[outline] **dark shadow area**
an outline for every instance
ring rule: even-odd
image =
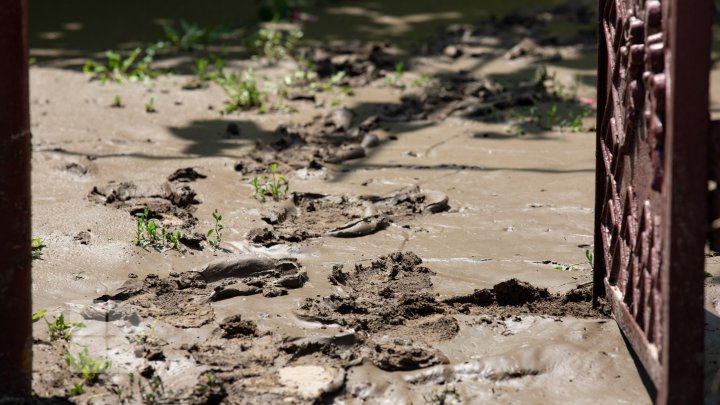
[[[75,403],[66,398],[57,396],[49,397],[45,397],[33,396],[30,398],[0,398],[0,405],[71,405]]]
[[[341,172],[368,170],[398,169],[417,170],[455,170],[478,171],[492,172],[493,171],[502,171],[529,172],[550,174],[569,173],[581,173],[594,172],[594,168],[584,169],[570,169],[566,170],[562,169],[532,168],[489,167],[474,165],[468,165],[447,163],[432,165],[424,165],[420,164],[416,165],[406,164],[370,164],[358,163],[356,164],[349,164],[344,167]]]
[[[190,141],[193,143],[184,149],[183,153],[190,155],[206,157],[228,157],[225,151],[245,146],[249,143],[263,142],[268,143],[275,141],[279,138],[276,134],[261,129],[252,121],[232,121],[219,120],[205,120],[193,121],[189,126],[168,128],[175,136],[186,141]]]
[[[705,397],[706,403],[713,404],[720,403],[720,317],[706,309],[705,312],[705,334],[704,342],[705,346],[704,367],[704,377]]]

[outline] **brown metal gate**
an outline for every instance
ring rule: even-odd
[[[704,311],[703,307],[704,257],[707,223],[710,47],[713,6],[712,0],[601,0],[599,7],[598,95],[595,252],[595,297],[606,297],[618,323],[657,389],[656,403],[698,404],[703,402],[703,361]]]

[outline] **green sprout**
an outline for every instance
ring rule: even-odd
[[[248,40],[248,44],[251,49],[256,55],[264,57],[274,62],[277,62],[288,56],[292,56],[294,52],[299,46],[304,35],[302,31],[297,30],[287,31],[282,31],[269,28],[261,28],[255,35]]]
[[[222,220],[222,215],[216,210],[212,213],[213,219],[214,217],[215,223],[214,228],[209,229],[207,232],[208,243],[215,249],[217,249],[222,241],[222,233],[224,228],[221,222]],[[209,238],[214,235],[212,239]]]
[[[82,382],[78,383],[75,383],[68,393],[68,396],[72,397],[75,396],[82,395],[84,392],[84,386]]]
[[[165,35],[166,41],[165,45],[184,51],[191,51],[203,49],[208,43],[216,39],[229,29],[225,27],[201,27],[194,23],[190,23],[184,20],[180,20],[178,28],[165,23],[162,27]]]
[[[83,379],[86,384],[91,384],[97,381],[101,375],[107,371],[111,365],[110,361],[101,358],[95,359],[90,356],[88,350],[87,346],[85,346],[83,351],[79,352],[77,357],[73,356],[69,351],[65,350],[65,359],[68,365],[74,369]]]
[[[145,104],[145,111],[148,113],[156,113],[157,111],[156,107],[155,106],[155,99],[154,97],[150,97],[149,101]]]
[[[42,251],[46,246],[43,240],[39,237],[35,237],[31,239],[31,244],[32,258],[33,260],[38,259],[42,259]]]
[[[71,339],[73,332],[77,329],[85,326],[84,322],[66,322],[64,318],[64,314],[61,313],[51,321],[45,320],[49,330],[51,340],[57,340],[61,339],[67,341]]]
[[[154,78],[167,71],[161,70],[156,70],[151,67],[156,49],[154,48],[149,48],[144,51],[145,55],[143,58],[139,58],[143,51],[141,48],[135,48],[127,58],[123,58],[119,53],[109,49],[105,54],[106,58],[105,64],[99,63],[92,60],[88,60],[83,67],[83,71],[104,84],[109,81],[120,83],[127,81],[139,81]]]
[[[404,62],[399,60],[394,67],[394,71],[390,75],[386,77],[386,83],[392,87],[403,88],[406,86],[402,82],[403,77],[405,69]]]
[[[229,113],[239,109],[247,110],[256,107],[261,107],[264,95],[258,88],[253,70],[249,70],[242,75],[242,77],[236,74],[225,74],[216,80],[223,89],[230,99],[230,103],[226,107],[225,111]]]
[[[114,96],[113,101],[111,105],[111,107],[116,108],[123,108],[124,106],[121,99],[119,95],[115,95],[117,96]]]
[[[168,246],[172,249],[174,249],[184,253],[184,249],[181,244],[181,240],[183,236],[182,232],[178,230],[174,231],[170,231],[166,229],[161,225],[160,221],[154,218],[149,218],[149,210],[146,206],[143,212],[136,214],[136,219],[135,238],[131,241],[136,245],[144,248],[151,246],[160,249],[164,248]]]
[[[32,314],[32,321],[33,323],[36,322],[42,318],[43,318],[47,311],[44,309]]]
[[[277,170],[278,166],[276,162],[270,165],[270,176],[265,175],[261,177],[256,176],[252,179],[251,184],[254,189],[254,196],[264,202],[267,196],[271,196],[275,201],[282,199],[287,193],[289,188],[289,184],[286,178],[282,175],[277,175]]]

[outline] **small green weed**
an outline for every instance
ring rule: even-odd
[[[404,74],[405,70],[404,61],[400,61],[395,64],[393,72],[386,77],[386,82],[389,86],[399,88],[404,88],[405,84],[402,81]]]
[[[166,46],[174,48],[183,51],[193,51],[203,49],[210,42],[214,41],[222,34],[228,31],[228,28],[220,26],[216,27],[201,27],[194,23],[190,23],[184,20],[180,20],[178,27],[168,24],[162,25],[166,40]]]
[[[147,103],[145,105],[145,111],[148,113],[157,113],[157,110],[155,106],[155,98],[151,96]]]
[[[147,390],[145,386],[142,382],[142,379],[138,379],[138,383],[139,391],[141,397],[144,404],[152,405],[156,404],[165,403],[161,400],[163,400],[165,396],[165,392],[164,385],[161,379],[158,375],[153,375],[150,379]]]
[[[215,222],[214,228],[209,229],[207,232],[208,243],[215,249],[218,248],[222,241],[223,226],[221,220],[222,222],[222,216],[216,209],[212,214]]]
[[[241,109],[245,110],[257,107],[262,107],[263,101],[265,97],[264,93],[259,90],[253,70],[249,70],[241,76],[234,74],[225,74],[216,80],[230,98],[230,102],[224,110],[229,113]]]
[[[47,311],[44,308],[36,313],[32,314],[32,321],[33,323],[38,321],[39,320],[44,317]]]
[[[254,54],[258,56],[264,57],[273,62],[277,62],[288,56],[292,56],[299,46],[304,35],[302,31],[297,30],[287,31],[282,31],[269,28],[262,28],[248,40],[249,47]]]
[[[51,340],[57,340],[61,339],[66,341],[70,341],[73,332],[77,329],[85,326],[84,322],[66,322],[64,318],[64,314],[61,313],[51,321],[45,320],[49,330]]]
[[[65,359],[68,365],[83,378],[84,382],[88,384],[92,384],[96,382],[102,374],[108,370],[111,364],[110,361],[100,358],[94,359],[89,355],[87,345],[82,351],[78,353],[77,357],[73,356],[69,351],[65,350]]]
[[[113,101],[111,105],[111,107],[116,108],[123,108],[124,106],[121,99],[119,95],[115,95],[117,96],[114,96]]]
[[[276,201],[281,199],[285,196],[289,189],[289,184],[285,177],[277,174],[277,163],[270,164],[269,172],[270,176],[264,175],[260,177],[256,176],[252,179],[251,184],[254,189],[254,196],[264,202],[267,196],[271,196]]]
[[[154,78],[167,71],[153,69],[151,65],[153,61],[155,52],[154,48],[149,48],[144,52],[145,56],[141,59],[140,56],[143,52],[142,48],[136,48],[124,59],[119,52],[109,50],[105,52],[106,60],[105,64],[99,63],[92,60],[88,60],[83,67],[84,72],[91,75],[93,79],[99,80],[103,84],[109,81],[120,83],[127,81],[139,81]]]
[[[72,397],[84,394],[84,386],[82,382],[78,383],[75,383],[68,393],[68,396]]]
[[[181,252],[184,252],[181,242],[183,235],[181,231],[177,230],[173,232],[165,229],[157,219],[153,218],[149,218],[149,209],[145,207],[144,212],[136,215],[136,223],[135,238],[132,242],[137,246],[144,247],[152,246],[158,249],[163,249],[169,246],[171,249],[175,249]]]
[[[585,256],[587,263],[591,269],[594,269],[593,253],[590,249],[586,249],[585,252]]]
[[[704,274],[705,278],[711,278],[713,277],[712,273],[705,271]]]
[[[39,237],[34,237],[31,239],[31,243],[32,259],[34,260],[38,259],[42,259],[42,251],[46,246],[43,240]]]
[[[193,68],[193,72],[199,81],[214,81],[223,76],[223,71],[226,65],[226,61],[224,57],[220,57],[213,55],[207,58],[200,58],[195,60],[195,65]]]

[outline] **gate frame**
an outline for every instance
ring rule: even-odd
[[[657,389],[656,404],[681,404],[702,403],[704,396],[704,253],[707,225],[708,167],[706,157],[710,130],[709,109],[709,80],[713,2],[709,0],[663,0],[662,7],[665,54],[665,72],[668,78],[665,102],[665,155],[662,200],[662,265],[660,270],[662,299],[662,349],[660,357],[647,342],[644,334],[630,312],[619,290],[608,282],[605,255],[601,229],[605,190],[605,167],[601,150],[603,120],[608,104],[612,70],[608,65],[608,51],[603,24],[604,8],[614,0],[600,0],[598,18],[598,87],[597,98],[595,233],[594,242],[594,300],[605,296],[619,325]]]
[[[30,168],[31,142],[29,110],[28,63],[28,0],[5,0],[0,8],[0,53],[3,59],[0,66],[0,212],[5,218],[5,231],[0,233],[0,324],[7,328],[0,335],[0,398],[11,397],[28,397],[31,393],[32,361],[31,284],[31,200]]]

